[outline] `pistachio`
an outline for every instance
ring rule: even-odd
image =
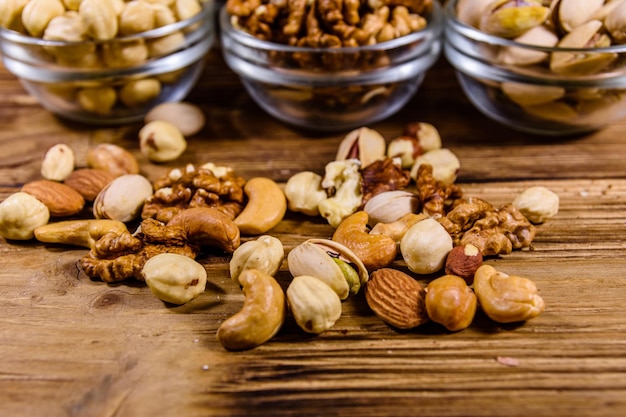
[[[396,221],[409,213],[414,213],[418,212],[420,204],[419,199],[414,193],[401,190],[393,190],[380,193],[371,198],[365,205],[364,210],[369,214],[369,225],[373,227],[378,223],[391,223]]]
[[[316,277],[333,289],[341,299],[347,298],[350,293],[350,288],[355,286],[353,272],[346,273],[346,266],[351,267],[359,275],[360,284],[367,282],[369,275],[363,263],[350,249],[339,243],[325,239],[310,239],[291,249],[287,257],[288,267],[290,272],[293,276],[308,275]],[[333,259],[340,259],[345,264],[339,264]]]
[[[592,48],[601,47],[608,47],[610,44],[610,38],[605,34],[601,33],[603,27],[603,23],[597,20],[593,20],[579,26],[562,38],[558,46],[564,48],[589,48],[590,52],[576,51],[561,51],[552,53],[550,61],[550,69],[557,74],[566,75],[586,75],[595,74],[605,69],[617,58],[617,54],[609,52],[593,52]]]
[[[384,137],[375,130],[365,127],[354,130],[348,133],[339,145],[335,160],[338,161],[349,159],[356,159],[360,161],[362,167],[367,166],[376,160],[383,159],[386,153],[386,143]]]
[[[508,38],[514,38],[521,35],[528,30],[541,24],[548,18],[550,11],[548,7],[543,6],[540,2],[533,0],[497,0],[490,3],[480,21],[479,28],[485,32],[497,36]]]
[[[626,1],[614,1],[607,4],[607,9],[610,5],[614,5],[610,11],[607,11],[607,15],[604,22],[606,29],[614,40],[619,43],[626,43]]]
[[[138,217],[145,201],[153,193],[152,184],[146,178],[141,175],[135,174],[127,174],[116,178],[100,191],[93,204],[93,213],[96,218],[117,220],[123,222],[128,222]]]
[[[532,106],[546,104],[557,100],[563,97],[566,92],[564,88],[556,86],[548,86],[511,82],[505,82],[507,83],[502,83],[501,88],[503,92],[509,99],[522,106]]]
[[[539,63],[549,58],[549,54],[544,51],[529,48],[511,47],[505,47],[499,52],[498,61],[510,65],[530,65]],[[520,36],[514,39],[514,41],[521,44],[548,47],[553,47],[558,43],[559,38],[549,27],[543,26],[537,26],[529,30]]]
[[[606,0],[558,0],[553,10],[555,25],[561,30],[565,32],[570,32],[579,26],[591,20],[604,4]]]

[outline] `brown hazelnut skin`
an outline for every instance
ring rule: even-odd
[[[455,275],[463,278],[468,285],[473,285],[474,275],[477,269],[482,265],[483,259],[482,253],[480,251],[476,246],[469,244],[455,246],[447,256],[445,266],[445,273],[451,275]]]
[[[445,275],[430,282],[426,290],[425,305],[428,316],[432,321],[440,324],[450,331],[458,331],[467,328],[473,320],[477,307],[477,298],[475,294],[462,278],[454,275]]]

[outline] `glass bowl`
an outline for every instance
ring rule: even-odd
[[[424,29],[388,41],[366,46],[350,47],[300,47],[262,40],[233,26],[230,15],[224,6],[220,13],[220,25],[222,49],[226,63],[240,78],[248,93],[259,106],[272,116],[291,125],[315,130],[332,131],[354,128],[385,119],[400,110],[414,95],[422,82],[427,71],[439,57],[442,48],[443,14],[436,1]]]
[[[578,36],[586,32],[595,34],[594,43],[598,39],[607,40],[602,22],[588,24],[574,36],[564,35],[558,36],[544,24],[513,39],[492,35],[478,29],[476,24],[464,17],[460,18],[458,5],[464,0],[450,0],[445,7],[445,38],[444,53],[447,60],[454,68],[463,91],[476,108],[490,118],[506,126],[533,134],[551,136],[581,134],[602,128],[626,116],[626,45],[613,45],[598,47],[585,47]],[[464,3],[477,3],[481,1],[469,0]]]
[[[69,42],[65,41],[48,40],[5,28],[0,28],[0,49],[4,66],[19,79],[26,90],[39,101],[42,106],[60,117],[84,123],[106,125],[139,122],[151,108],[160,103],[181,100],[186,97],[198,80],[204,65],[204,59],[215,38],[214,18],[214,2],[200,0],[201,10],[191,17],[146,31],[101,41],[91,40]]]

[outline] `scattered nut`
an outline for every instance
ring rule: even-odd
[[[73,171],[65,180],[64,183],[78,192],[87,201],[93,201],[104,187],[116,178],[114,175],[104,170],[88,168],[82,168]]]
[[[414,279],[401,271],[388,268],[382,268],[372,273],[365,289],[365,294],[368,305],[377,316],[386,323],[400,329],[409,329],[414,328],[428,321],[425,303],[425,292],[422,286]]]
[[[332,236],[333,241],[343,244],[358,256],[369,271],[375,270],[391,264],[395,259],[397,255],[397,247],[396,243],[392,238],[385,235],[368,233],[367,227],[368,221],[368,214],[364,211],[359,211],[344,219],[339,225]]]
[[[235,218],[234,222],[239,227],[241,234],[256,235],[267,232],[280,223],[286,213],[287,205],[285,194],[276,182],[268,178],[262,177],[256,177],[247,181],[244,187],[244,191],[248,199],[247,203],[240,214]]]
[[[310,239],[293,248],[288,254],[287,259],[289,270],[293,277],[303,275],[314,276],[333,289],[342,300],[347,298],[350,293],[356,293],[361,286],[368,280],[369,274],[363,263],[355,253],[340,243],[326,239]]]
[[[440,134],[437,128],[433,124],[422,122],[417,122],[413,123],[409,123],[404,130],[404,135],[415,138],[417,139],[420,147],[425,153],[433,150],[442,148],[442,142]]]
[[[418,197],[414,193],[402,190],[395,190],[379,193],[374,196],[364,205],[363,209],[369,216],[369,225],[373,227],[379,223],[391,223],[396,221],[408,214],[413,213],[419,213],[420,202]]]
[[[286,291],[287,300],[289,309],[293,315],[296,322],[300,328],[309,333],[319,334],[331,328],[341,316],[342,310],[341,300],[335,291],[326,284],[316,277],[303,275],[294,277]]]
[[[458,331],[467,328],[471,323],[474,317],[477,306],[477,297],[467,284],[463,278],[453,275],[445,275],[430,282],[426,289],[425,305],[429,317],[432,321],[443,325],[447,329],[451,331]]]
[[[237,313],[223,322],[217,330],[217,339],[227,350],[244,350],[256,347],[271,339],[280,329],[286,317],[286,305],[284,292],[276,280],[271,276],[261,271],[250,269],[242,272],[239,277],[239,282],[242,286],[245,297],[243,308]]]
[[[87,153],[87,165],[91,168],[104,170],[112,174],[117,177],[126,174],[139,174],[139,165],[135,157],[128,151],[117,145],[105,143],[99,144],[89,149]]]
[[[146,114],[144,121],[146,124],[158,120],[165,121],[175,125],[186,138],[194,135],[201,131],[205,124],[205,116],[202,110],[197,106],[193,104],[185,102],[168,102],[157,105]]]
[[[448,253],[445,265],[445,273],[449,275],[455,275],[463,278],[468,285],[472,285],[474,278],[475,271],[482,265],[483,258],[482,254],[478,248],[471,244],[457,245]]]
[[[474,288],[480,306],[489,318],[500,323],[508,323],[529,320],[541,314],[545,308],[544,300],[538,294],[538,290],[535,284],[529,279],[517,276],[510,276],[497,270],[489,265],[483,265],[476,272],[474,282]]]
[[[15,240],[31,240],[34,236],[34,231],[41,226],[47,224],[50,216],[48,208],[34,196],[23,192],[19,192],[12,194],[0,203],[0,235],[6,239]]]
[[[284,259],[284,249],[281,241],[274,237],[267,235],[263,235],[256,239],[241,244],[233,253],[229,265],[231,278],[237,283],[239,275],[245,270],[250,269],[255,269],[260,270],[272,276],[276,275]]]
[[[322,186],[322,177],[314,172],[306,171],[302,171],[290,177],[285,186],[284,192],[287,199],[288,208],[294,212],[300,212],[307,215],[316,216],[320,214],[319,207],[320,202],[327,198],[326,192]]]
[[[177,127],[167,121],[157,120],[147,123],[139,132],[140,149],[143,155],[153,162],[168,162],[176,159],[184,152],[187,147],[187,143],[183,135]]]
[[[354,130],[348,133],[339,145],[335,160],[340,161],[350,159],[354,159],[360,161],[360,165],[364,168],[373,162],[384,158],[386,153],[386,143],[384,137],[377,131],[366,127],[362,127]]]
[[[228,215],[214,208],[208,207],[196,207],[186,209],[176,214],[167,224],[168,227],[180,227],[185,233],[190,244],[198,246],[206,246],[219,248],[228,253],[232,253],[240,246],[240,233],[238,228]]]
[[[115,220],[103,219],[86,219],[84,220],[68,220],[46,224],[36,228],[34,232],[35,237],[38,241],[48,243],[56,243],[72,245],[93,249],[95,242],[108,233],[114,233],[119,235],[129,231],[124,223]]]
[[[443,267],[447,256],[453,247],[452,239],[444,227],[440,223],[433,219],[428,218],[418,222],[409,229],[402,238],[400,247],[402,255],[407,265],[410,270],[419,274],[429,274],[438,271]]]
[[[406,169],[410,169],[413,165],[415,161],[415,158],[424,153],[424,151],[421,147],[417,138],[408,136],[401,136],[392,140],[387,146],[387,156],[390,158],[400,158],[402,168]]]
[[[38,180],[25,184],[20,190],[35,197],[47,206],[52,217],[67,217],[77,214],[82,211],[86,200],[74,189],[64,184],[55,181],[45,180]]]
[[[526,189],[514,199],[512,204],[530,221],[535,224],[540,224],[555,216],[559,210],[559,196],[545,187],[541,186],[535,186]]]
[[[380,234],[385,235],[393,239],[399,248],[402,239],[409,229],[418,222],[427,218],[424,214],[409,213],[394,222],[388,223],[378,223],[370,230],[370,234]]]
[[[93,203],[93,214],[98,219],[108,219],[117,220],[125,223],[138,218],[140,214],[146,199],[153,194],[152,184],[144,176],[137,174],[126,174],[116,178],[104,187],[97,196]]]
[[[142,275],[146,283],[152,292],[161,300],[170,303],[179,305],[184,304],[192,300],[202,293],[205,289],[207,281],[207,273],[205,268],[200,264],[194,260],[186,256],[173,253],[163,253],[150,258],[145,264],[142,270]]]
[[[54,181],[63,181],[74,171],[75,165],[75,156],[73,151],[67,144],[58,144],[53,146],[45,153],[41,167],[41,174],[46,179]]]
[[[444,184],[452,184],[456,181],[457,175],[460,169],[460,162],[456,155],[450,150],[446,148],[442,148],[429,151],[417,157],[413,166],[411,169],[411,177],[416,179],[420,165],[425,164],[431,165],[434,168],[432,174],[434,179]]]
[[[330,197],[323,200],[317,205],[321,216],[327,219],[331,226],[336,227],[340,224],[343,219],[356,211],[362,205],[362,199],[360,165],[358,161],[351,159],[340,161],[333,161],[327,164],[325,168],[325,173],[322,183],[322,187],[327,190]]]

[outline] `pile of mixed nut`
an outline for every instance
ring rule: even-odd
[[[212,164],[174,168],[153,183],[139,173],[139,164],[132,154],[114,144],[98,144],[88,151],[85,167],[77,167],[73,150],[62,143],[47,150],[41,166],[42,179],[31,182],[0,203],[0,234],[7,240],[28,240],[85,247],[89,251],[77,262],[86,275],[109,283],[131,279],[144,281],[156,296],[168,303],[185,304],[204,292],[207,281],[206,268],[195,259],[202,253],[230,254],[229,273],[246,295],[242,309],[220,325],[216,337],[227,350],[251,349],[273,338],[289,315],[306,332],[318,334],[334,326],[342,312],[342,301],[362,291],[373,313],[394,328],[411,329],[431,320],[454,332],[469,327],[478,308],[496,322],[507,323],[528,320],[544,311],[544,303],[532,280],[498,271],[483,262],[483,258],[530,247],[538,225],[558,213],[559,197],[545,187],[530,187],[509,204],[497,207],[484,200],[464,195],[456,180],[461,164],[453,152],[443,147],[438,130],[428,123],[411,123],[400,136],[388,141],[378,132],[363,126],[344,136],[334,160],[326,164],[323,175],[307,171],[294,174],[283,187],[267,177],[241,178],[231,167]],[[307,239],[286,252],[283,243],[270,233],[290,211],[326,219],[335,231],[330,239]],[[291,279],[285,292],[275,277],[286,259]],[[417,279],[431,280],[424,289]],[[91,208],[92,216],[85,217],[85,210]]]

